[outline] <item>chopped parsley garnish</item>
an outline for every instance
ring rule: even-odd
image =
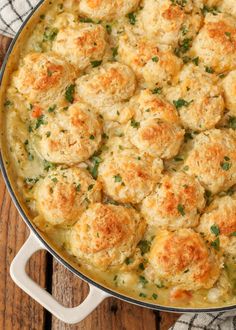
[[[161,94],[162,90],[162,87],[158,87],[152,90],[152,94]]]
[[[139,269],[142,270],[146,269],[145,268],[143,263],[140,263],[139,265]]]
[[[231,33],[229,32],[225,32],[225,34],[230,40],[231,38]]]
[[[229,235],[231,236],[236,237],[236,232],[234,232]]]
[[[152,61],[154,62],[158,62],[159,60],[160,59],[156,56],[154,57],[152,57]]]
[[[92,19],[84,17],[79,17],[79,22],[84,23],[94,23],[94,21]]]
[[[6,100],[4,104],[4,106],[8,107],[9,106],[13,105],[13,104],[10,100]]]
[[[232,163],[230,162],[230,158],[226,156],[224,157],[224,161],[220,163],[221,168],[225,171],[227,171],[232,167]]]
[[[73,103],[74,100],[75,86],[76,85],[73,84],[69,85],[66,89],[65,96],[66,100],[70,103]]]
[[[150,241],[145,240],[141,240],[138,244],[138,246],[141,252],[141,255],[143,255],[148,252],[150,251],[151,244]]]
[[[214,73],[214,69],[211,67],[206,66],[205,69],[206,72],[210,74],[213,74]]]
[[[173,103],[177,110],[183,107],[186,107],[190,105],[193,101],[188,102],[188,101],[185,100],[180,98],[181,99],[175,100],[174,99]]]
[[[218,226],[214,224],[214,225],[211,226],[210,229],[212,233],[216,236],[219,236],[220,232],[219,226]]]
[[[50,168],[51,170],[56,168],[56,165],[52,163],[47,161],[48,160],[44,160],[44,170],[49,171]]]
[[[118,182],[122,182],[122,177],[118,174],[113,177],[116,183]]]
[[[106,25],[106,30],[109,35],[112,33],[112,29],[111,25],[106,24],[108,25]]]
[[[92,184],[88,186],[88,191],[92,190],[94,186],[94,184]]]
[[[51,136],[51,132],[49,131],[47,132],[46,133],[46,137],[50,137]]]
[[[220,80],[221,79],[224,79],[226,76],[227,75],[223,73],[219,75]]]
[[[39,178],[35,177],[37,178],[25,178],[24,182],[28,185],[33,185],[39,181]]]
[[[43,41],[54,41],[54,40],[56,37],[59,31],[57,28],[53,28],[51,29],[47,27],[46,26],[45,31],[43,35]]]
[[[196,57],[192,59],[192,61],[197,67],[199,64],[199,57]]]
[[[54,183],[57,183],[58,181],[59,180],[55,177],[51,179]]]
[[[174,52],[176,56],[180,57],[181,55],[186,53],[190,49],[192,41],[192,38],[187,38],[183,39],[183,40],[179,42],[179,47],[177,48],[175,48]]]
[[[55,111],[56,107],[56,105],[54,105],[48,108],[48,112],[51,113]]]
[[[42,115],[38,118],[37,119],[35,129],[38,129],[40,126],[45,124],[44,119],[44,115]]]
[[[96,61],[92,61],[90,62],[93,68],[95,68],[101,65],[102,64],[102,60],[97,61],[99,60],[94,60]]]
[[[177,5],[183,8],[183,6],[184,8],[187,3],[187,0],[170,0],[172,4],[173,5]]]
[[[131,121],[131,126],[134,128],[138,129],[140,127],[140,123],[134,120],[136,119],[132,118]]]
[[[129,13],[127,16],[131,25],[135,25],[136,21],[136,15],[133,13]]]
[[[211,242],[211,246],[216,250],[219,251],[220,249],[220,240],[218,236],[217,239],[215,241]]]
[[[155,301],[158,297],[159,296],[155,293],[154,294],[153,292],[152,297]]]
[[[211,201],[212,197],[211,199],[212,195],[212,193],[208,190],[206,190],[204,194],[204,197],[206,201],[206,204],[209,205]]]
[[[184,206],[182,204],[178,204],[177,209],[179,213],[183,216],[185,216]]]
[[[95,138],[95,136],[94,135],[90,135],[89,139],[92,140],[96,139]]]
[[[102,161],[103,160],[99,157],[97,156],[93,156],[95,157],[92,157],[92,167],[89,167],[89,170],[91,174],[94,179],[97,179],[98,173],[98,169],[99,165]]]
[[[128,258],[128,256],[125,260],[125,264],[128,265],[132,263],[133,263],[134,260],[132,258]]]
[[[114,60],[118,54],[118,47],[113,47],[112,49],[111,47],[112,52],[112,56]]]
[[[175,162],[179,162],[183,161],[183,158],[176,156],[174,159]]]
[[[109,136],[105,133],[103,133],[102,136],[103,139],[109,139]]]
[[[155,287],[160,288],[164,288],[165,287],[162,281],[161,281],[155,285],[157,286]]]
[[[139,297],[141,297],[146,298],[147,296],[145,293],[141,292],[140,291]]]
[[[144,276],[140,275],[139,277],[139,281],[142,285],[144,288],[145,286],[148,282]]]
[[[228,121],[229,127],[230,128],[234,130],[236,130],[236,117],[232,116],[230,116]]]
[[[76,190],[78,193],[81,189],[81,184],[79,184],[81,183],[77,184],[76,189]]]
[[[210,7],[206,5],[203,5],[205,6],[201,9],[202,13],[204,16],[208,13],[210,13],[214,15],[217,15],[219,12],[218,8],[214,6],[212,7]]]

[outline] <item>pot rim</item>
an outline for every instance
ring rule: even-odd
[[[24,211],[14,192],[8,176],[6,168],[4,164],[3,157],[1,150],[0,151],[0,167],[3,177],[5,183],[11,198],[17,210],[24,221],[29,228],[40,241],[44,245],[48,252],[65,267],[70,270],[73,274],[77,276],[84,281],[92,285],[110,295],[124,301],[143,307],[151,309],[165,312],[182,313],[193,313],[216,312],[229,311],[235,309],[236,305],[222,307],[204,308],[184,308],[178,307],[164,306],[147,302],[141,301],[134,298],[128,297],[125,295],[107,288],[101,284],[96,282],[89,277],[85,275],[71,265],[56,252],[44,239],[36,229],[31,222]],[[12,41],[4,58],[0,72],[0,89],[2,82],[8,62],[8,60],[22,32],[27,25],[32,16],[34,15],[44,2],[46,0],[40,0],[39,2],[26,19],[19,30],[16,34]]]

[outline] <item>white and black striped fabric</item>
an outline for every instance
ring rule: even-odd
[[[232,330],[236,330],[236,311],[229,312],[196,314],[186,314],[182,315],[176,323],[170,330]],[[12,37],[16,34],[23,22],[27,17],[35,6],[38,4],[39,0],[0,0],[0,34],[3,34],[7,36]]]
[[[24,21],[39,1],[40,0],[0,0],[0,34],[2,34],[9,37],[14,37],[14,36],[21,26]]]
[[[236,310],[226,312],[212,313],[190,314],[183,314],[177,321],[174,326],[173,326],[168,330],[236,330]]]

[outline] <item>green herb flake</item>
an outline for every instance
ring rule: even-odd
[[[205,69],[206,72],[210,74],[213,74],[214,73],[214,69],[211,67],[206,66]]]
[[[58,181],[59,180],[55,177],[51,179],[54,183],[57,183]]]
[[[118,54],[118,47],[113,47],[112,49],[111,47],[112,52],[112,56],[114,60]]]
[[[143,263],[140,263],[139,265],[139,269],[143,271],[145,268]]]
[[[152,90],[152,94],[161,94],[162,92],[162,87],[158,87]]]
[[[111,25],[106,24],[108,25],[106,25],[106,30],[109,35],[112,33],[112,29]]]
[[[236,232],[234,232],[230,234],[230,236],[235,237],[236,237]]]
[[[56,105],[54,105],[48,108],[48,112],[51,113],[55,111],[56,107]]]
[[[197,67],[199,64],[199,57],[196,57],[192,59],[192,61]]]
[[[183,216],[185,216],[184,206],[182,204],[178,204],[177,209],[179,213]]]
[[[144,288],[147,283],[148,285],[148,282],[144,276],[140,275],[139,277],[139,281],[142,285]]]
[[[125,264],[128,265],[132,263],[133,263],[134,259],[133,261],[133,258],[126,258],[125,260]]]
[[[47,132],[46,133],[46,137],[50,137],[51,136],[51,132],[49,131]]]
[[[113,177],[116,183],[118,182],[122,182],[122,178],[119,174],[117,175],[116,175]]]
[[[140,291],[139,297],[146,298],[147,296],[145,293],[141,292]]]
[[[150,251],[151,244],[150,241],[146,240],[141,240],[138,244],[139,250],[140,248],[141,254],[142,256]]]
[[[102,60],[94,60],[96,61],[92,61],[90,62],[92,67],[95,68],[101,65],[102,64]]]
[[[92,184],[88,186],[88,191],[92,190],[94,186],[94,184]]]
[[[229,158],[228,157],[224,157],[224,161],[220,163],[221,168],[225,171],[229,171],[232,166],[232,163],[231,163]]]
[[[13,105],[13,104],[10,100],[6,100],[4,104],[5,107],[8,107]]]
[[[81,183],[77,184],[76,189],[76,190],[78,193],[81,189],[81,184],[79,184]]]
[[[131,25],[135,25],[136,23],[136,15],[133,13],[129,13],[127,16]]]
[[[213,234],[217,237],[219,236],[220,232],[219,226],[218,226],[214,224],[214,225],[211,226],[210,229]]]
[[[45,124],[44,119],[44,115],[41,115],[38,119],[37,117],[36,126],[35,124],[35,129],[38,129],[40,126]]]
[[[102,161],[103,160],[99,157],[96,156],[92,157],[92,167],[89,167],[89,170],[91,174],[94,179],[97,179],[98,173],[98,169],[99,165]]]
[[[155,293],[152,294],[152,299],[156,300],[158,297],[159,296]]]
[[[89,139],[92,140],[96,139],[95,138],[95,136],[94,135],[90,135]]]
[[[183,107],[187,107],[194,101],[191,101],[189,102],[181,98],[177,100],[172,101],[174,102],[173,103],[177,110]]]
[[[183,54],[184,54],[190,49],[192,41],[192,38],[187,38],[183,39],[183,40],[179,42],[179,47],[174,50],[175,55],[179,57]]]
[[[152,61],[154,62],[158,62],[159,60],[160,59],[156,56],[154,57],[152,57]]]
[[[220,249],[220,240],[218,236],[217,239],[215,241],[211,242],[211,246],[216,250],[219,251]]]
[[[73,103],[74,101],[75,86],[76,85],[73,84],[69,85],[66,89],[65,96],[66,100],[70,103]]]
[[[57,28],[53,28],[51,29],[47,27],[46,26],[43,36],[43,41],[54,41],[59,31]]]
[[[79,17],[79,22],[84,23],[94,23],[94,21],[92,19],[84,17]]]
[[[232,130],[236,130],[236,117],[232,116],[230,116],[228,122],[229,128],[234,129]]]
[[[46,160],[44,160],[44,165],[43,163],[44,167],[44,171],[45,170],[47,171],[52,170],[56,168],[56,165]]]
[[[130,123],[132,127],[138,129],[140,127],[140,123],[134,120],[136,119],[132,118],[131,121],[131,123]]]

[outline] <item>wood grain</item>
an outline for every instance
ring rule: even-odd
[[[155,313],[151,310],[146,309],[123,302],[115,298],[108,298],[88,317],[78,325],[65,325],[60,321],[53,317],[52,322],[52,330],[86,330],[90,329],[105,330],[156,330],[156,322],[157,318]],[[86,296],[88,291],[88,285],[73,275],[56,261],[54,261],[53,274],[53,294],[60,302],[69,307],[75,306],[82,302]]]
[[[6,189],[1,174],[0,176],[0,265],[1,263],[0,272],[0,329],[19,330],[25,329],[38,330],[44,329],[45,319],[45,312],[42,307],[33,300],[13,283],[10,277],[9,268],[12,260],[25,241],[29,233],[28,229],[19,215],[12,202]],[[44,252],[40,252],[30,260],[27,271],[32,278],[44,288],[46,285],[46,275],[45,271],[46,267],[46,257]]]
[[[168,313],[160,313],[139,307],[126,303],[114,298],[105,300],[88,318],[77,325],[71,326],[65,324],[53,317],[14,284],[10,277],[9,272],[10,263],[19,249],[25,241],[29,233],[27,228],[23,221],[18,214],[7,192],[3,181],[0,174],[0,261],[1,265],[0,270],[0,329],[7,330],[87,330],[95,329],[100,330],[167,330],[175,321],[179,315]],[[55,260],[52,262],[52,258],[44,252],[39,252],[30,260],[27,270],[30,276],[43,287],[47,287],[59,301],[68,306],[76,306],[86,297],[88,290],[88,286],[84,282],[77,278]],[[0,67],[11,40],[0,35]]]

